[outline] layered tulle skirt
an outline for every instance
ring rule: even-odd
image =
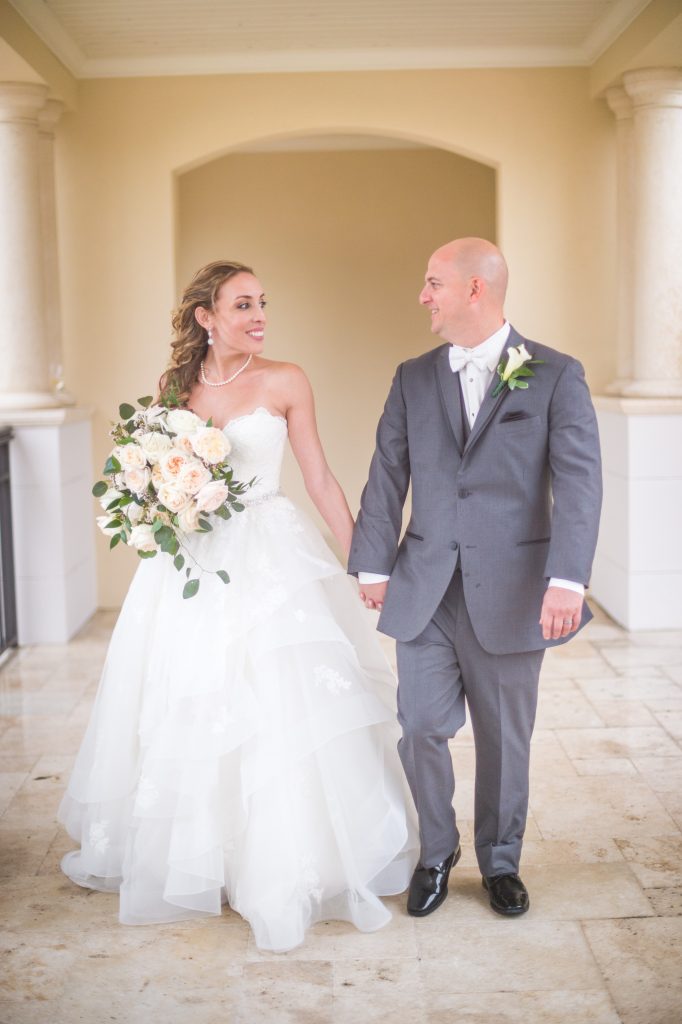
[[[395,683],[356,590],[313,525],[282,495],[259,501],[208,535],[192,537],[191,551],[205,568],[228,570],[230,584],[205,574],[196,598],[182,599],[183,577],[165,554],[140,563],[114,631],[93,712],[59,816],[81,848],[62,859],[64,873],[84,887],[120,891],[120,920],[128,924],[160,922],[220,913],[225,900],[250,923],[260,948],[284,951],[302,942],[306,928],[321,919],[346,919],[364,931],[380,928],[391,916],[378,897],[405,890],[419,852],[413,812],[396,752]]]

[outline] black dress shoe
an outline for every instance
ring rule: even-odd
[[[499,914],[507,916],[518,916],[526,912],[529,908],[529,900],[528,893],[523,883],[517,874],[504,874],[493,876],[484,876],[482,880],[483,887],[489,892],[491,908]]]
[[[408,895],[407,910],[410,915],[419,917],[428,915],[437,909],[446,897],[450,870],[457,863],[461,856],[461,848],[459,847],[442,862],[432,867],[424,867],[420,864],[416,867],[411,880]]]

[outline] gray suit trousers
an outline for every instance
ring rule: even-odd
[[[465,705],[469,707],[476,749],[475,815],[475,849],[481,873],[487,876],[518,872],[528,804],[530,743],[536,712],[539,677],[544,651],[494,655],[482,649],[473,630],[464,599],[461,572],[457,569],[438,609],[422,633],[413,640],[397,643],[399,720],[403,731],[399,752],[419,816],[422,865],[431,867],[446,858],[460,843],[453,803],[455,779],[448,741],[466,721]]]

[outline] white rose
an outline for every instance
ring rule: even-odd
[[[159,464],[165,480],[168,482],[172,482],[176,481],[181,471],[190,460],[188,456],[177,448],[173,447],[160,458]]]
[[[196,460],[192,460],[179,473],[177,479],[177,486],[192,495],[196,494],[199,490],[209,483],[212,478],[211,473],[202,463]]]
[[[186,433],[197,429],[203,425],[203,421],[195,414],[189,410],[181,409],[174,409],[167,412],[166,423],[167,429],[173,433]]]
[[[107,525],[111,520],[113,514],[99,516],[95,518],[98,527],[104,535],[110,537],[118,533],[120,528],[116,527],[107,528]]]
[[[145,422],[149,425],[163,425],[165,422],[167,414],[167,410],[164,406],[158,405],[152,405],[142,414]]]
[[[229,490],[227,486],[219,481],[215,481],[206,484],[197,494],[196,499],[197,508],[201,511],[210,512],[214,511],[224,503],[229,494]]]
[[[117,458],[123,470],[136,469],[143,469],[146,465],[146,459],[145,454],[138,444],[132,443],[125,445],[121,445],[117,447]]]
[[[508,360],[502,375],[502,380],[507,381],[513,372],[520,367],[531,358],[530,354],[526,351],[524,343],[517,347],[519,348],[510,347],[507,349],[508,355]]]
[[[122,492],[111,486],[99,500],[102,509],[106,509],[109,504],[113,501],[119,499],[123,496]]]
[[[139,445],[149,463],[153,465],[157,464],[161,456],[169,450],[174,444],[167,435],[159,432],[148,432],[139,435]]]
[[[174,483],[163,483],[158,491],[158,497],[160,502],[172,513],[178,513],[184,509],[191,501],[191,497]]]
[[[231,446],[224,432],[214,427],[204,427],[196,432],[192,439],[192,444],[195,454],[209,464],[216,464],[222,462],[231,451]]]
[[[157,546],[154,537],[152,526],[148,524],[140,524],[133,527],[130,537],[128,541],[128,545],[142,551],[153,551],[157,550]]]
[[[139,522],[143,517],[145,513],[144,507],[139,505],[135,502],[132,502],[124,507],[123,511],[133,525]]]
[[[199,511],[195,503],[190,503],[187,507],[180,512],[178,516],[178,521],[180,529],[185,533],[189,533],[199,529]]]
[[[151,474],[149,469],[145,464],[145,467],[140,469],[136,468],[127,469],[124,474],[125,482],[125,486],[134,493],[139,495],[144,493],[148,487],[151,479]]]

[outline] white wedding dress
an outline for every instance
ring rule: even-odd
[[[392,916],[378,897],[405,891],[419,853],[414,814],[396,751],[395,683],[356,590],[314,526],[278,491],[287,421],[261,408],[226,424],[237,479],[258,479],[245,500],[247,508],[227,522],[214,518],[214,532],[191,537],[191,549],[204,568],[227,570],[232,580],[227,586],[215,576],[203,576],[197,597],[184,601],[181,595],[184,578],[166,554],[140,563],[113,633],[94,709],[58,816],[81,849],[63,857],[62,869],[75,883],[104,891],[120,890],[120,921],[129,924],[162,922],[220,913],[224,899],[251,924],[258,947],[281,952],[302,943],[306,928],[320,919],[344,919],[366,932],[383,926]]]

